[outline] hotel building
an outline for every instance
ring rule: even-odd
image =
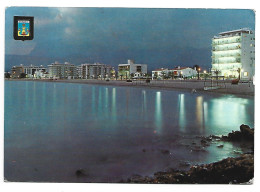
[[[113,69],[111,66],[105,64],[95,63],[93,64],[81,64],[80,74],[79,76],[84,79],[95,79],[102,78],[100,79],[109,78],[111,77],[111,73]]]
[[[246,28],[236,30],[219,33],[220,34],[212,39],[212,74],[215,76],[223,76],[227,78],[239,78],[243,80],[252,80],[255,73],[254,71],[255,65],[255,36],[254,32]]]
[[[28,78],[32,78],[37,77],[35,78],[42,77],[42,74],[47,71],[46,68],[41,65],[42,66],[37,66],[32,65],[28,66],[23,66],[24,68],[24,73],[28,75],[27,76]]]
[[[128,63],[126,64],[119,64],[118,67],[118,76],[125,79],[132,77],[136,77],[136,78],[145,76],[147,73],[147,64],[134,64],[136,63],[132,60],[128,60]]]
[[[51,78],[73,78],[77,77],[77,67],[73,64],[71,64],[67,62],[63,63],[60,63],[56,61],[50,65],[48,65],[48,70],[50,79]]]
[[[11,77],[14,78],[20,78],[20,76],[23,72],[24,74],[24,69],[23,65],[19,65],[21,66],[13,66],[11,70]]]

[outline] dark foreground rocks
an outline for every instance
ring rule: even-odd
[[[214,163],[203,165],[196,166],[192,166],[189,171],[184,171],[172,170],[165,172],[159,172],[155,173],[153,177],[146,177],[136,176],[124,182],[131,183],[138,183],[171,184],[215,184],[244,183],[248,181],[253,178],[254,174],[254,156],[251,154],[244,154],[239,157],[235,158],[228,158]]]
[[[212,141],[216,142],[218,141],[248,143],[250,144],[252,150],[253,151],[247,154],[243,154],[238,157],[231,157],[221,160],[221,161],[203,165],[193,166],[187,171],[183,171],[171,169],[171,170],[164,172],[159,172],[155,173],[153,177],[143,177],[138,175],[128,179],[127,181],[120,181],[126,183],[138,183],[171,184],[231,184],[248,183],[254,176],[254,129],[252,129],[247,125],[242,124],[240,127],[240,131],[233,131],[226,136],[219,136],[211,135],[208,137],[201,137],[200,143],[202,147],[206,147],[210,145]],[[223,148],[225,146],[222,144],[216,146],[219,148]],[[192,143],[192,145],[196,145],[196,143]]]
[[[222,140],[233,141],[247,141],[254,142],[254,131],[253,127],[252,129],[247,125],[242,124],[240,127],[240,131],[232,131],[232,133],[229,133],[228,136],[222,136]]]
[[[224,135],[221,136],[211,135],[207,137],[201,137],[201,144],[204,146],[209,146],[209,143],[212,141],[221,141],[238,142],[248,142],[252,144],[254,144],[254,129],[249,127],[250,126],[242,124],[240,127],[240,131],[233,131],[226,136]]]

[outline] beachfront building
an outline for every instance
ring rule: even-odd
[[[153,71],[152,72],[152,79],[162,79],[185,78],[193,78],[197,76],[197,71],[189,67],[181,67],[179,66],[173,69],[163,68],[157,69]]]
[[[19,66],[13,66],[11,70],[11,78],[20,78],[22,73],[24,73],[24,68],[22,64]]]
[[[254,71],[255,65],[255,36],[254,32],[246,28],[236,30],[219,33],[220,34],[212,39],[212,74],[218,76],[223,76],[227,78],[238,78],[246,80],[252,80],[255,73]]]
[[[77,77],[81,79],[83,78],[82,75],[82,66],[80,65],[78,66],[77,66],[76,70],[77,68]]]
[[[92,64],[81,64],[80,74],[81,78],[86,79],[101,79],[110,78],[113,70],[112,66],[111,66],[104,64],[99,63],[96,63]]]
[[[177,67],[171,70],[169,70],[173,73],[174,77],[189,78],[189,79],[193,78],[197,76],[197,70],[194,69],[189,67],[179,67],[181,66]]]
[[[131,77],[134,78],[141,78],[146,76],[147,74],[147,64],[134,64],[136,63],[132,60],[128,60],[128,63],[126,64],[119,64],[118,67],[118,77],[120,77],[122,79],[127,79]]]
[[[158,68],[160,69],[156,69],[152,71],[152,79],[164,79],[169,76],[169,72],[168,68]]]
[[[59,79],[65,78],[72,79],[76,77],[77,77],[77,67],[73,64],[68,63],[70,62],[60,63],[56,61],[50,65],[48,65],[48,68],[49,78],[61,78]]]
[[[31,64],[32,65],[27,66],[23,66],[24,70],[24,74],[25,73],[27,78],[41,78],[43,77],[45,72],[47,71],[46,67],[42,66],[43,65],[37,66],[35,66]]]

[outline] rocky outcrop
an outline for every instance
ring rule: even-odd
[[[253,178],[254,174],[254,158],[252,154],[244,154],[239,157],[235,158],[228,158],[214,163],[203,165],[196,166],[192,166],[189,171],[183,171],[173,170],[173,169],[166,172],[159,172],[155,173],[153,177],[146,177],[136,176],[131,178],[126,181],[128,183],[145,183],[178,184],[196,184],[194,183],[203,184],[215,184],[244,183],[249,181]]]
[[[217,141],[234,142],[246,142],[252,146],[250,154],[243,154],[239,157],[230,157],[220,161],[208,164],[203,165],[193,166],[187,171],[182,171],[171,169],[165,172],[159,172],[155,173],[153,177],[148,177],[136,176],[131,178],[126,181],[122,181],[120,182],[135,183],[151,183],[174,184],[192,184],[196,183],[201,184],[226,184],[233,183],[231,184],[241,183],[245,184],[246,183],[250,184],[254,176],[254,130],[247,125],[242,124],[240,127],[240,131],[233,131],[226,136],[219,136],[211,135],[207,137],[200,137],[200,145],[203,147],[197,146],[195,142],[191,144],[194,149],[199,148],[203,149],[211,144],[212,141],[217,142]],[[216,146],[219,148],[223,148],[225,145],[221,144]]]
[[[229,136],[222,136],[222,140],[229,141],[243,141],[243,140],[245,141],[254,142],[254,129],[252,129],[247,125],[242,124],[240,127],[240,131],[232,131],[232,132],[227,135]]]

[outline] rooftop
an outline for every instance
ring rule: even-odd
[[[240,28],[242,29],[233,30],[219,33],[219,35],[223,35],[221,36],[233,33],[240,33],[238,32],[245,33],[251,33],[251,30],[248,28]]]
[[[240,29],[234,30],[222,32],[217,35],[219,36],[214,36],[214,40],[215,39],[226,37],[238,36],[239,35],[240,37],[240,33],[244,33],[251,34],[253,33],[252,30],[251,30],[248,28],[242,28]]]

